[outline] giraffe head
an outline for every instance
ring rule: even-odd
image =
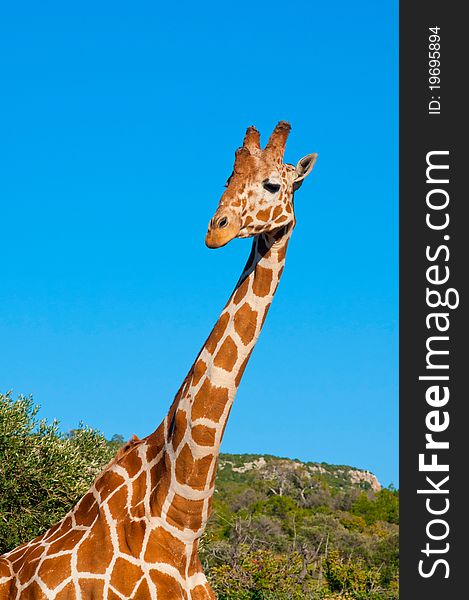
[[[256,128],[251,126],[247,129],[243,144],[236,152],[233,171],[226,184],[226,190],[221,198],[217,209],[209,224],[206,236],[206,245],[211,248],[219,248],[235,238],[244,238],[273,231],[287,225],[295,223],[293,200],[295,190],[299,188],[303,180],[311,172],[318,154],[310,154],[302,158],[296,166],[284,163],[283,158],[286,142],[291,128],[289,123],[281,120],[275,128],[266,146],[262,149],[260,143],[260,135]]]

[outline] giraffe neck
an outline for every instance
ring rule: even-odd
[[[282,227],[274,234],[262,234],[254,239],[250,256],[236,287],[180,389],[164,423],[165,457],[170,477],[168,493],[161,505],[161,514],[164,519],[170,511],[173,520],[186,530],[189,538],[197,539],[203,531],[209,515],[220,446],[230,410],[244,370],[257,340],[283,271],[286,251],[292,227]],[[199,514],[200,519],[194,519],[194,526],[188,526],[189,515]],[[194,533],[189,534],[187,527]]]
[[[283,228],[277,234],[277,239],[272,235],[263,234],[254,238],[250,255],[241,276],[220,317],[200,353],[192,370],[205,369],[205,383],[217,388],[226,389],[228,398],[232,401],[238,388],[247,363],[259,336],[283,271],[287,245],[292,231]],[[209,405],[210,419],[219,424],[226,424],[218,418],[217,405]]]

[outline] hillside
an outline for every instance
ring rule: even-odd
[[[277,481],[275,493],[282,495],[282,483],[288,487],[287,482],[304,490],[314,489],[320,481],[339,491],[350,491],[358,489],[377,492],[383,488],[375,475],[368,471],[344,465],[331,465],[326,463],[302,462],[296,459],[282,458],[270,455],[242,454],[220,454],[217,482],[234,481],[240,483],[254,482],[258,479],[266,481],[270,480]]]
[[[214,510],[201,545],[204,565],[220,598],[228,599],[259,598],[279,599],[296,598],[397,598],[398,548],[398,492],[393,489],[383,489],[376,477],[369,472],[348,466],[308,462],[265,455],[244,455],[222,454],[220,458],[213,506]]]

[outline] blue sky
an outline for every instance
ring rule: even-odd
[[[285,159],[294,163],[306,153],[319,152],[318,163],[296,197],[297,226],[288,253],[285,274],[235,402],[221,450],[228,452],[266,453],[371,469],[384,484],[398,483],[397,417],[398,265],[398,169],[397,2],[280,3],[271,0],[259,2],[155,3],[150,2],[12,3],[3,6],[0,21],[0,61],[3,91],[0,100],[0,221],[2,225],[2,288],[0,296],[0,390],[33,395],[44,418],[58,418],[66,431],[82,420],[107,434],[146,435],[158,425],[233,287],[249,253],[250,241],[237,240],[221,250],[208,250],[204,244],[205,228],[215,209],[247,125],[255,124],[266,139],[278,119],[290,120],[292,128]]]

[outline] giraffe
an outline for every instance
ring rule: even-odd
[[[287,247],[295,222],[293,196],[313,167],[317,154],[308,154],[295,166],[282,162],[290,124],[282,120],[275,128],[265,148],[261,149],[259,132],[252,126],[248,128],[241,148],[236,151],[234,167],[215,213],[209,224],[205,240],[208,247],[217,249],[235,238],[253,237],[251,253],[233,292],[178,392],[164,420],[154,432],[142,439],[132,438],[98,476],[88,492],[62,520],[40,536],[0,557],[0,599],[97,600],[147,599],[168,600],[207,600],[216,598],[203,572],[198,555],[198,544],[210,514],[219,449],[236,391],[265,319],[283,271]]]

